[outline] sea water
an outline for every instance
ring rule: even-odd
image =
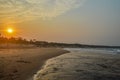
[[[65,50],[69,50],[71,52],[69,53],[68,53],[61,55],[57,57],[52,58],[47,61],[46,62],[45,64],[40,71],[36,72],[38,73],[34,75],[34,80],[101,80],[103,79],[99,79],[99,76],[97,76],[98,78],[94,79],[96,74],[100,75],[102,73],[97,73],[96,71],[98,71],[102,70],[99,66],[94,63],[96,59],[97,58],[89,59],[91,57],[87,56],[83,56],[79,53],[85,53],[89,54],[87,52],[91,53],[95,52],[96,54],[96,52],[102,54],[106,54],[115,55],[120,53],[120,49],[104,49],[106,48],[102,49],[94,49],[90,48],[92,49],[78,48],[65,48]],[[93,76],[92,79],[90,79],[91,77],[92,76]],[[107,72],[102,71],[105,73]],[[93,65],[91,65],[92,63]],[[94,65],[94,67],[92,66]]]

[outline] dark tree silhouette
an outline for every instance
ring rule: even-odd
[[[52,42],[42,41],[38,41],[35,39],[33,39],[29,40],[29,41],[21,37],[16,38],[16,37],[7,38],[3,36],[0,34],[0,44],[17,44],[30,45],[28,44],[32,45],[31,44],[36,46],[39,47],[60,47],[64,48],[65,47],[78,48],[120,48],[120,46],[112,46],[98,45],[93,45],[79,44],[75,44],[77,43],[73,44],[63,43]]]

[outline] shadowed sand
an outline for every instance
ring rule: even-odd
[[[30,78],[32,76],[38,71],[36,70],[39,70],[45,61],[50,58],[63,54],[69,52],[61,49],[49,48],[36,48],[34,49],[0,49],[0,80],[26,80]]]

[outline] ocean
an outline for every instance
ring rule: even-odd
[[[89,48],[91,49],[79,48],[63,48],[66,50],[70,51],[70,53],[68,53],[61,55],[57,57],[52,58],[46,61],[46,62],[42,68],[42,69],[37,72],[34,76],[34,80],[120,80],[120,49],[95,49]]]

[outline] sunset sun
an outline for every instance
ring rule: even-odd
[[[12,28],[8,28],[7,31],[9,33],[13,33],[13,29]]]

